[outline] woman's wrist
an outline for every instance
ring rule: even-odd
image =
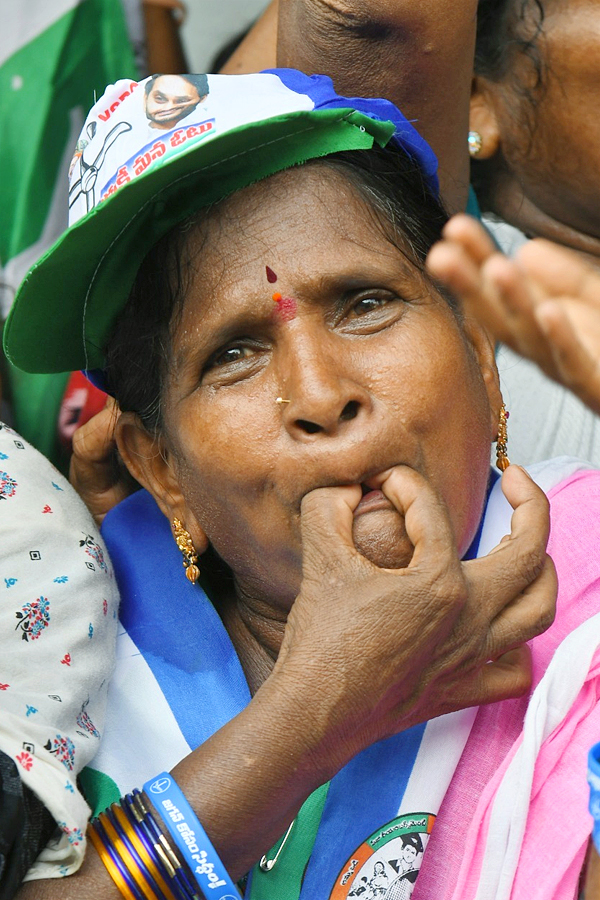
[[[309,695],[290,688],[285,679],[269,678],[244,710],[171,771],[195,812],[233,880],[241,878],[283,834],[307,797],[333,774],[331,762],[320,751],[320,741],[312,736]]]

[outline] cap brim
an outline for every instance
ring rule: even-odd
[[[18,292],[4,329],[4,349],[11,362],[27,372],[56,372],[103,367],[105,347],[117,317],[125,303],[142,260],[153,245],[176,224],[202,208],[239,189],[295,165],[339,151],[371,148],[374,142],[384,146],[394,133],[394,124],[373,119],[351,109],[338,108],[295,112],[234,129],[156,165],[110,196],[67,231],[30,271]]]

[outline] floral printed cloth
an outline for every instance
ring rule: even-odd
[[[117,626],[118,592],[104,544],[87,509],[72,487],[40,453],[0,422],[0,632],[2,643],[0,658],[0,750],[16,761],[23,782],[41,799],[60,829],[27,874],[27,879],[56,877],[76,871],[83,860],[88,808],[76,785],[77,774],[96,754],[104,721],[107,686],[113,668]]]

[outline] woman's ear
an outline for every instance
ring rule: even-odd
[[[481,139],[481,146],[473,156],[477,160],[491,159],[497,152],[500,146],[500,130],[495,105],[495,92],[493,83],[480,76],[473,76],[470,105],[469,126],[470,131],[477,133]]]
[[[501,406],[503,402],[498,371],[495,356],[495,345],[491,335],[479,322],[471,316],[463,322],[463,328],[467,339],[473,351],[486,389],[490,412],[491,440],[496,440]]]
[[[162,437],[151,434],[145,427],[137,415],[128,412],[120,414],[116,427],[116,439],[118,450],[127,468],[133,477],[151,494],[171,524],[174,518],[178,518],[190,533],[197,553],[202,554],[207,549],[209,542],[205,532],[199,524],[195,515],[188,507],[180,487],[177,472],[172,453],[168,452]]]

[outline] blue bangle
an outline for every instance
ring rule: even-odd
[[[169,773],[164,772],[145,784],[143,789],[162,819],[185,861],[193,872],[200,887],[204,894],[214,900],[241,900],[238,889],[231,879],[202,826],[181,790]]]
[[[163,893],[154,878],[148,867],[139,855],[137,850],[129,838],[110,806],[103,813],[108,819],[133,859],[137,867],[155,895],[158,897]]]
[[[187,874],[188,867],[182,863],[180,859],[167,841],[162,828],[160,828],[149,809],[147,808],[142,825],[146,828],[151,839],[155,842],[155,846],[162,848],[163,853],[168,853],[168,861],[174,871],[173,879],[185,900],[201,900],[198,891],[198,884],[194,880],[194,876],[190,871],[190,878]],[[137,797],[137,802],[145,807],[146,795],[139,793]]]
[[[590,749],[588,760],[588,780],[590,787],[590,793],[589,810],[594,820],[592,836],[597,851],[600,855],[600,742]]]
[[[91,824],[107,852],[133,896],[138,900],[145,900],[143,893],[135,882],[131,874],[107,835],[103,826],[99,819],[95,818]]]
[[[163,859],[160,855],[165,853],[165,847],[162,841],[166,841],[162,831],[157,825],[150,812],[140,805],[142,795],[139,790],[134,789],[133,794],[129,794],[124,797],[123,807],[128,815],[131,823],[137,824],[139,835],[147,850],[155,859],[163,874],[170,882],[172,891],[179,896],[179,900],[200,900],[198,892],[186,874],[181,862],[168,844],[170,856]],[[168,865],[168,870],[164,864]]]

